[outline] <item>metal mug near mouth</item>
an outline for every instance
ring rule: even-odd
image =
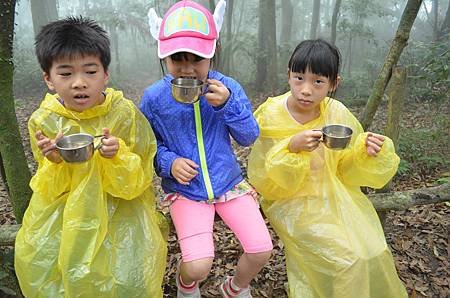
[[[188,103],[186,104],[194,103],[199,100],[199,97],[207,92],[207,84],[202,81],[197,79],[187,78],[177,78],[171,80],[172,88],[172,95],[175,100],[181,103]]]
[[[101,142],[94,148],[94,139],[100,137],[104,137],[103,135],[91,136],[93,135],[82,133],[77,133],[75,134],[65,136],[56,143],[56,147],[58,150],[62,159],[69,163],[78,163],[88,161],[93,155],[94,151],[101,147]]]
[[[322,138],[321,140],[324,144],[327,147],[334,150],[341,150],[346,148],[350,142],[353,131],[351,128],[343,125],[335,124],[331,124],[333,125],[328,125],[324,126],[321,130],[317,130],[322,132]]]

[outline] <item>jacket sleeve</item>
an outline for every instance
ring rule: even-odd
[[[258,192],[262,194],[265,199],[271,200],[290,197],[298,192],[302,187],[309,172],[310,164],[310,152],[290,153],[288,147],[291,138],[287,138],[279,141],[267,140],[260,138],[256,142],[253,148],[249,159],[248,174],[250,182]]]
[[[51,134],[51,131],[57,131],[56,127],[47,129],[40,126],[44,122],[40,117],[36,118],[33,114],[28,123],[28,129],[30,138],[30,142],[33,155],[38,164],[38,168],[35,174],[30,181],[30,186],[33,192],[39,193],[43,196],[49,198],[57,197],[63,193],[69,191],[70,187],[70,179],[71,173],[69,167],[65,162],[57,163],[53,163],[43,156],[37,145],[37,141],[35,137],[35,133],[40,130],[47,136],[51,138],[55,138],[55,135]]]
[[[367,186],[375,188],[382,188],[395,174],[399,165],[400,159],[395,152],[395,148],[392,140],[386,137],[381,150],[376,157],[369,156],[366,151],[365,141],[367,137],[367,133],[360,133],[357,137],[353,146],[343,157],[338,164],[337,173],[341,181],[345,184],[360,186]]]
[[[230,80],[225,83],[230,92],[230,97],[224,106],[217,110],[215,110],[218,115],[222,117],[228,127],[230,134],[237,143],[242,146],[250,146],[255,141],[259,134],[259,127],[252,113],[252,107],[242,87],[234,80]]]
[[[147,119],[151,126],[153,130],[157,143],[157,148],[156,155],[153,162],[156,174],[161,177],[166,178],[171,178],[171,167],[174,160],[179,157],[177,154],[169,150],[165,145],[157,128],[154,124],[153,114],[150,107],[150,100],[149,96],[147,92],[145,92],[142,98],[140,106],[141,111]]]
[[[141,158],[138,154],[133,153],[123,140],[119,139],[119,149],[116,155],[112,158],[104,158],[98,155],[97,156],[97,161],[101,163],[102,167],[103,175],[102,174],[104,191],[116,197],[128,200],[132,199],[138,196],[151,185],[152,178],[151,173],[146,167]]]

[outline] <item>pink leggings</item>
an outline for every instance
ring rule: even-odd
[[[183,261],[187,262],[215,256],[214,255],[213,228],[215,210],[225,223],[234,233],[239,240],[243,248],[246,253],[259,253],[269,251],[273,249],[271,238],[266,225],[259,210],[259,207],[254,198],[249,194],[245,195],[223,203],[209,204],[186,199],[176,199],[170,206],[170,212],[177,234],[182,254]]]

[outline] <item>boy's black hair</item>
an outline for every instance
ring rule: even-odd
[[[341,56],[338,48],[324,40],[320,39],[316,39],[314,40],[305,40],[298,44],[291,57],[288,64],[288,69],[293,72],[303,73],[308,70],[315,74],[317,74],[328,78],[332,86],[336,86],[339,72]]]
[[[110,43],[107,32],[94,21],[80,16],[78,17],[70,17],[60,20],[52,22],[42,27],[35,40],[35,50],[37,58],[44,72],[49,73],[52,63],[56,60],[62,58],[73,58],[80,55],[82,56],[91,55],[98,56],[105,70],[107,70],[111,60]]]

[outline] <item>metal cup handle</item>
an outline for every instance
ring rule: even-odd
[[[101,137],[99,138],[101,138],[99,144],[94,147],[94,151],[97,150],[101,149],[102,145],[102,141],[105,137],[105,135],[101,134],[103,135],[96,135],[92,137],[97,138]]]

